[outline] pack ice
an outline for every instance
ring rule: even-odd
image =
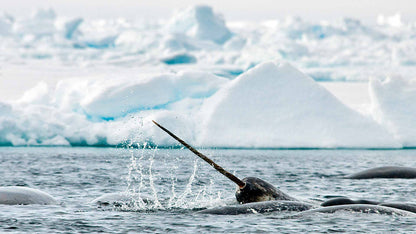
[[[365,147],[373,148],[400,147],[407,138],[405,129],[401,136],[396,138],[393,129],[380,125],[369,117],[364,116],[347,107],[316,82],[287,63],[267,62],[255,67],[233,80],[221,78],[208,73],[194,72],[186,72],[175,74],[141,74],[135,79],[108,79],[104,83],[102,78],[78,79],[59,82],[56,87],[49,87],[45,84],[41,84],[29,91],[17,102],[0,105],[0,141],[2,145],[115,145],[127,142],[141,142],[146,141],[165,146],[177,144],[153,125],[150,120],[155,119],[196,146],[227,147]],[[384,94],[375,93],[380,99]],[[382,106],[378,109],[390,111]]]

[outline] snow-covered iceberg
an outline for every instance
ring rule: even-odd
[[[32,35],[37,38],[53,35],[56,30],[54,23],[57,17],[55,12],[51,9],[40,9],[33,13],[29,19],[17,21],[14,26],[14,31],[18,34],[23,36],[28,35]]]
[[[398,76],[389,77],[389,78],[383,82],[377,79],[370,79],[370,96],[372,100],[374,117],[379,123],[387,128],[394,136],[398,141],[402,142],[403,146],[412,147],[416,146],[416,130],[415,126],[416,120],[416,79],[408,80]]]
[[[156,120],[196,146],[213,147],[220,147],[323,148],[341,147],[390,148],[400,148],[404,143],[407,147],[415,143],[409,139],[415,135],[403,130],[397,131],[382,121],[379,123],[347,107],[312,79],[287,63],[267,62],[250,69],[232,81],[208,73],[191,71],[176,73],[154,74],[150,73],[138,74],[136,79],[117,77],[86,77],[82,79],[70,79],[59,82],[52,87],[42,83],[30,90],[19,101],[0,104],[0,145],[116,145],[126,143],[140,143],[147,142],[163,146],[170,146],[178,144],[153,125],[151,120]],[[409,125],[412,118],[400,119],[385,115],[396,121],[398,126],[404,123]],[[393,105],[380,105],[379,109],[388,113]],[[388,95],[379,92],[377,96],[379,101]]]
[[[339,101],[325,89],[308,77],[287,63],[276,64],[271,61],[260,65],[235,79],[209,99],[203,106],[201,112],[205,120],[199,143],[205,146],[238,147],[400,147],[400,145],[382,126],[350,109]]]
[[[214,14],[213,10],[210,6],[200,5],[188,8],[183,11],[177,13],[171,20],[168,24],[168,27],[171,32],[174,33],[184,34],[196,39],[203,40],[209,40],[221,44],[228,40],[232,35],[229,29],[226,27],[225,22],[221,16],[217,14]]]
[[[87,88],[91,91],[85,95],[81,101],[81,107],[88,115],[103,118],[114,118],[124,116],[129,113],[152,109],[167,109],[168,105],[186,98],[205,98],[210,96],[216,92],[227,80],[223,78],[200,72],[183,72],[176,74],[148,75],[141,75],[139,79],[132,80],[119,78],[108,81],[104,84],[99,80],[97,80]],[[75,83],[73,80],[69,83]]]
[[[154,141],[154,130],[147,125],[143,127],[143,118],[155,118],[165,120],[172,127],[187,120],[204,99],[212,95],[229,80],[208,73],[192,71],[185,71],[177,73],[147,73],[137,74],[136,78],[119,76],[101,77],[87,77],[62,80],[52,87],[43,82],[29,90],[18,100],[9,104],[0,102],[0,145],[116,145],[132,141]],[[161,144],[171,144],[165,135],[160,134]]]

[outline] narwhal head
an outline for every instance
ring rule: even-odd
[[[246,203],[255,202],[274,200],[294,200],[293,198],[284,193],[277,189],[272,185],[265,181],[255,177],[247,177],[241,180],[246,184],[242,187],[238,187],[235,195],[238,202],[242,204]]]

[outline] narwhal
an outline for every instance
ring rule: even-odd
[[[203,154],[198,151],[190,145],[162,126],[152,119],[152,122],[196,155],[205,161],[237,185],[237,190],[235,194],[236,198],[240,205],[235,205],[208,209],[197,212],[198,213],[210,214],[231,215],[254,213],[260,213],[278,211],[300,211],[299,215],[303,215],[312,214],[318,212],[331,213],[340,210],[345,210],[361,212],[366,212],[370,211],[382,214],[393,214],[414,216],[414,211],[406,207],[402,208],[400,203],[399,206],[387,205],[383,206],[382,204],[368,202],[364,204],[358,202],[354,204],[335,201],[334,204],[326,204],[330,207],[317,208],[312,204],[301,202],[294,198],[279,190],[269,183],[261,179],[254,177],[248,177],[240,179],[220,166]],[[301,211],[310,212],[305,213]]]
[[[237,200],[240,204],[255,202],[269,201],[274,200],[284,200],[293,201],[297,200],[279,190],[269,183],[261,179],[254,177],[247,177],[241,180],[231,173],[227,171],[203,154],[198,151],[190,145],[153,120],[154,125],[155,124],[164,131],[183,145],[191,151],[196,155],[205,161],[213,167],[219,172],[238,185],[237,190],[235,195]]]
[[[277,211],[304,211],[312,208],[312,204],[303,203],[281,191],[269,183],[259,178],[253,177],[248,177],[240,179],[217,164],[209,158],[200,152],[152,119],[152,122],[191,151],[192,152],[212,166],[212,167],[232,181],[237,185],[237,190],[235,194],[237,201],[243,205],[222,207],[200,211],[197,213],[220,214],[240,214],[257,212],[259,213]]]
[[[40,190],[26,187],[14,186],[8,186],[4,187],[0,187],[0,205],[32,205],[30,204],[48,205],[57,204],[57,201],[50,195]]]
[[[395,179],[393,178],[402,179],[415,179],[416,177],[416,168],[407,167],[391,166],[385,166],[383,167],[378,167],[362,171],[345,177],[345,178],[350,179],[369,179],[382,178],[386,178]]]

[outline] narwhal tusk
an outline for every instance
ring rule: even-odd
[[[213,167],[219,172],[228,178],[235,183],[241,188],[245,187],[245,183],[238,178],[221,167],[206,156],[201,153],[191,146],[181,139],[165,128],[156,122],[157,121],[152,120],[152,122],[164,131],[183,145],[199,157],[205,161]]]

